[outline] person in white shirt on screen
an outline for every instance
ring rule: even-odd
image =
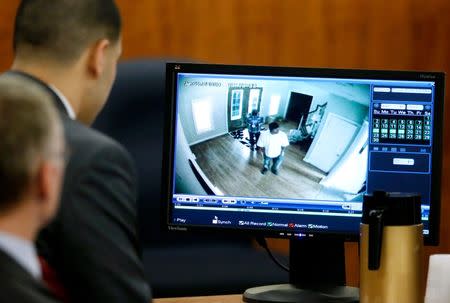
[[[284,153],[285,149],[289,144],[288,138],[286,134],[279,130],[279,126],[277,122],[273,122],[269,124],[269,132],[264,132],[260,137],[257,143],[257,145],[262,151],[264,158],[263,163],[263,167],[261,171],[262,174],[265,174],[269,169],[272,160],[271,171],[276,175],[277,175],[284,158]]]

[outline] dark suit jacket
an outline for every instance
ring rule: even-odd
[[[27,271],[12,258],[4,252],[0,250],[0,302],[29,303],[55,303],[57,302],[46,287],[39,281],[38,281]]]
[[[134,165],[129,155],[122,146],[110,138],[71,119],[58,96],[42,82],[28,75],[18,73],[42,85],[54,96],[55,103],[61,113],[67,143],[71,153],[66,169],[60,209],[54,221],[40,233],[37,244],[39,254],[44,257],[57,273],[73,302],[101,302],[116,303],[131,302],[148,303],[151,298],[151,292],[146,280],[141,260],[141,252],[137,233],[136,176]]]

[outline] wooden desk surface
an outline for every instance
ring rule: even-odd
[[[155,299],[152,301],[155,303],[242,303],[242,294],[237,294],[239,295],[228,295],[212,296],[190,297],[169,298]]]

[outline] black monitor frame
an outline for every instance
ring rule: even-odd
[[[445,74],[438,72],[395,71],[367,70],[354,70],[311,68],[274,67],[173,63],[168,63],[166,67],[166,118],[163,172],[163,202],[165,206],[164,213],[166,228],[171,231],[238,233],[258,237],[290,238],[290,257],[289,284],[277,285],[266,287],[259,287],[247,290],[244,294],[244,302],[300,302],[300,300],[319,302],[328,302],[329,296],[342,299],[338,302],[349,302],[358,299],[358,289],[346,286],[344,241],[359,241],[359,231],[350,234],[338,233],[316,233],[314,238],[298,238],[293,234],[286,233],[282,236],[279,232],[247,228],[243,231],[236,228],[230,229],[211,226],[190,226],[174,224],[171,220],[171,213],[173,184],[174,142],[176,108],[175,103],[176,89],[175,85],[177,73],[230,74],[242,75],[285,76],[316,78],[393,80],[430,81],[435,81],[434,119],[432,156],[432,187],[429,218],[429,234],[424,236],[425,245],[438,245],[439,241],[440,213],[440,198],[443,128],[444,96]]]
[[[445,74],[440,72],[402,71],[372,70],[336,69],[316,68],[276,67],[263,66],[233,65],[178,63],[166,63],[166,112],[163,169],[163,202],[165,207],[163,208],[165,229],[194,232],[213,232],[242,233],[240,229],[229,229],[211,226],[192,226],[178,225],[170,222],[171,198],[173,185],[172,170],[174,159],[174,142],[175,100],[174,96],[176,79],[178,73],[231,74],[241,75],[284,76],[318,78],[367,79],[419,81],[435,81],[434,118],[433,139],[432,151],[433,155],[432,166],[432,188],[429,219],[429,235],[424,236],[425,245],[438,245],[439,241],[441,180],[443,115],[444,109]],[[245,235],[295,239],[294,235],[281,235],[276,231],[252,229],[245,229]],[[345,234],[327,232],[327,234],[315,233],[316,239],[327,238],[333,238],[345,241],[358,241],[359,233]]]

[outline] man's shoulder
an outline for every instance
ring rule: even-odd
[[[264,140],[268,137],[270,136],[270,131],[268,130],[264,130],[260,132],[260,137],[263,141]]]
[[[284,146],[285,146],[289,145],[289,141],[288,137],[286,133],[282,131],[281,131],[278,133],[282,136],[280,136],[281,140],[281,144]]]
[[[120,166],[125,168],[129,171],[134,171],[134,166],[132,158],[128,151],[118,142],[104,134],[96,130],[90,128],[77,121],[68,119],[63,120],[65,131],[66,142],[71,154],[71,159],[66,169],[66,174],[69,175],[80,170],[79,169],[83,167],[90,167],[95,164],[99,165],[109,163],[116,167]]]
[[[0,294],[0,302],[28,303],[58,303],[54,297],[48,292],[38,288],[33,285],[21,284],[13,281],[2,285],[2,291]]]
[[[287,134],[283,131],[280,131],[279,133],[281,136],[282,137],[287,139],[288,138]]]
[[[105,148],[110,149],[116,150],[123,153],[127,152],[121,144],[110,137],[94,129],[88,127],[77,121],[69,119],[67,119],[62,123],[64,124],[66,139],[68,144],[73,148],[79,149],[80,147],[85,152],[92,151]]]
[[[47,303],[55,302],[46,289],[20,265],[11,257],[1,250],[0,251],[0,280],[2,284],[0,296],[0,302],[13,302],[34,303],[49,302]]]

